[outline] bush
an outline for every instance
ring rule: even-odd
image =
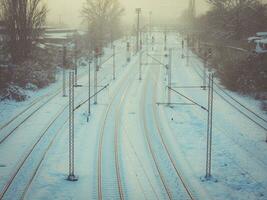
[[[7,87],[1,92],[1,94],[2,92],[1,97],[2,95],[1,100],[14,100],[20,102],[25,100],[29,97],[25,94],[25,91],[21,87],[13,85],[14,84],[9,84],[8,87]]]
[[[230,48],[219,46],[213,46],[213,54],[212,59],[209,59],[210,65],[212,67],[216,70],[218,76],[224,86],[230,90],[240,92],[246,94],[251,94],[262,93],[267,92],[267,67],[266,69],[267,63],[267,54],[257,54],[257,55],[247,52],[237,50]]]

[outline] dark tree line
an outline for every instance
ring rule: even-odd
[[[91,44],[91,48],[95,48],[97,47],[100,49],[108,42],[112,41],[120,36],[120,18],[124,10],[118,0],[86,0],[82,12],[83,18],[84,16],[85,21],[88,25],[88,31],[89,43]]]
[[[25,61],[30,55],[33,48],[34,43],[38,38],[43,30],[43,26],[45,25],[47,10],[48,12],[46,5],[40,0],[1,0],[0,2],[1,16],[0,16],[5,25],[7,38],[6,48],[8,53],[11,57],[13,63],[19,63]]]
[[[258,32],[267,32],[267,6],[262,0],[207,0],[210,6],[209,11],[201,16],[197,17],[193,19],[188,17],[188,11],[184,13],[181,18],[182,24],[182,29],[185,36],[195,43],[190,45],[193,46],[199,44],[202,49],[201,53],[196,51],[196,53],[205,60],[206,45],[212,50],[212,57],[208,59],[209,66],[214,69],[222,84],[231,90],[238,91],[246,94],[250,94],[263,99],[267,99],[266,93],[267,91],[266,84],[267,86],[267,54],[255,54],[251,52],[256,48],[252,44],[248,45],[247,37],[254,36]]]
[[[212,34],[216,37],[216,35],[223,38],[237,40],[241,40],[253,35],[257,32],[262,31],[267,31],[267,6],[259,0],[206,0],[211,5],[211,9],[204,15],[198,19],[200,25],[200,29],[205,30]]]

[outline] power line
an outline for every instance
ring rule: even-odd
[[[169,89],[181,96],[191,102],[195,105],[199,106],[201,109],[208,111],[205,107],[199,104],[193,100],[179,92],[170,87],[167,88]]]
[[[237,103],[242,107],[248,111],[252,114],[254,115],[266,123],[267,123],[267,120],[262,117],[251,109],[246,106],[236,99],[222,88],[222,87],[215,82],[214,83],[219,90],[220,90],[227,96]],[[200,67],[199,64],[198,67]]]
[[[215,90],[215,93],[218,95],[225,101],[237,110],[242,114],[245,116],[260,127],[264,129],[266,131],[267,131],[267,127],[266,129],[264,126],[257,122],[249,116],[234,105],[227,100],[224,98],[226,97],[224,97],[219,93]]]
[[[218,88],[219,89],[226,95],[241,106],[242,107],[248,111],[252,114],[254,115],[266,123],[267,123],[267,119],[264,118],[260,116],[261,115],[257,113],[243,104],[227,92],[220,86],[215,82],[214,83]],[[199,64],[197,64],[199,68],[200,68]],[[231,48],[235,48],[233,47],[228,47]]]
[[[245,113],[238,108],[238,107],[234,105],[230,102],[224,97],[216,90],[214,90],[217,95],[221,97],[224,101],[230,105],[243,115],[253,122],[260,127],[266,131],[267,131],[267,128],[262,125],[261,124],[257,122]],[[198,71],[194,68],[193,68],[196,73],[197,73],[200,78],[203,78]]]
[[[249,108],[247,107],[237,100],[232,96],[228,93],[221,87],[216,83],[214,83],[218,88],[219,89],[226,95],[241,106],[245,109],[253,114],[260,119],[267,123],[267,120],[262,117],[258,114],[253,111]]]

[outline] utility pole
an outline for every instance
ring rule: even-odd
[[[94,59],[95,63],[94,72],[94,95],[95,93],[94,100],[94,104],[97,104],[97,78],[98,64],[98,51],[95,51]]]
[[[127,44],[127,48],[126,46],[127,50],[127,56],[126,54],[127,58],[127,62],[130,62],[131,58],[130,46],[130,42],[128,40]]]
[[[147,31],[146,36],[146,65],[148,65],[148,52],[149,48],[148,50],[149,46],[148,33]]]
[[[142,50],[143,48],[143,39],[144,37],[143,36],[144,32],[142,31],[140,31],[140,39],[139,50]]]
[[[182,55],[181,57],[183,60],[184,56],[184,40],[182,38]]]
[[[149,14],[149,29],[150,39],[152,35],[152,11],[150,11]]]
[[[187,36],[187,43],[186,56],[186,66],[189,67],[189,47],[190,49],[189,44],[190,44],[189,40],[189,36]]]
[[[208,59],[212,57],[212,51],[210,47],[207,51],[207,49],[205,50],[204,59],[205,59],[204,61],[203,76],[203,82],[204,88],[202,89],[206,90],[206,85],[207,73],[207,69]]]
[[[74,72],[69,72],[69,175],[67,179],[69,181],[77,181],[78,179],[78,178],[74,173]]]
[[[207,69],[206,71],[207,63],[207,59],[208,55],[207,57],[207,51],[205,50],[204,56],[204,60],[203,75],[203,90],[207,90],[206,89],[207,80],[206,82],[207,77]]]
[[[136,41],[136,53],[140,50],[139,46],[139,42],[140,30],[140,18],[141,8],[136,8],[137,18],[137,33],[136,38],[137,36]]]
[[[74,62],[75,76],[75,87],[77,87],[77,77],[78,73],[77,68],[77,39],[75,39],[74,55]]]
[[[139,80],[142,80],[142,52],[140,49],[139,54]]]
[[[90,101],[91,93],[91,63],[90,52],[88,55],[88,71],[89,69],[88,73],[89,77],[88,75],[88,84],[89,82],[88,86],[89,84],[88,89],[88,99],[89,97],[88,104],[88,113],[87,122],[89,122],[89,119],[91,115],[91,99]]]
[[[167,34],[165,29],[164,34],[164,49],[166,52],[167,48]]]
[[[63,59],[62,68],[62,72],[63,78],[62,76],[63,86],[63,97],[64,97],[68,96],[66,94],[66,52],[67,54],[66,50],[66,46],[64,44],[63,49]]]
[[[214,84],[214,76],[211,72],[209,75],[208,98],[208,112],[207,129],[207,144],[206,161],[206,177],[208,180],[211,176],[211,162],[212,156],[211,158],[212,150],[212,140],[213,122],[213,98],[214,88],[213,90]]]
[[[117,79],[116,78],[116,72],[115,69],[116,71],[115,66],[116,68],[115,63],[116,65],[115,60],[115,45],[113,45],[112,49],[113,47],[113,80]]]
[[[172,50],[170,47],[169,52],[169,57],[168,72],[168,105],[172,104],[171,103],[171,91],[172,83],[171,85],[172,77],[172,73],[171,75],[172,71]]]

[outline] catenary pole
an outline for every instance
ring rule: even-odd
[[[97,77],[98,63],[98,54],[95,50],[94,61],[95,62],[94,66],[95,64],[94,69],[94,91],[95,95],[97,92]],[[97,95],[96,95],[94,97],[94,104],[97,104]]]
[[[172,85],[171,82],[172,76],[171,72],[172,74],[172,68],[171,70],[172,66],[172,50],[170,47],[169,52],[169,56],[168,71],[168,105],[172,104],[171,103],[171,89]]]
[[[66,46],[64,44],[63,49],[63,56],[62,71],[62,75],[63,75],[62,80],[63,92],[62,90],[63,94],[63,98],[64,97],[68,96],[66,94],[66,52],[67,54],[66,50]]]
[[[115,51],[116,51],[115,47],[116,49],[115,45],[112,46],[113,50],[113,80],[117,79],[116,78],[116,67],[115,56]]]
[[[88,99],[89,97],[88,104],[88,113],[87,122],[89,122],[89,119],[91,115],[91,102],[90,98],[91,94],[91,62],[90,55],[88,55],[88,86],[89,84],[88,89]]]
[[[137,26],[136,41],[136,54],[140,49],[139,45],[140,31],[140,18],[141,8],[136,8],[137,18]]]
[[[67,180],[72,181],[77,181],[78,179],[77,175],[76,177],[75,175],[74,154],[75,156],[74,147],[75,149],[74,142],[74,85],[75,83],[74,72],[69,72],[69,174]]]

